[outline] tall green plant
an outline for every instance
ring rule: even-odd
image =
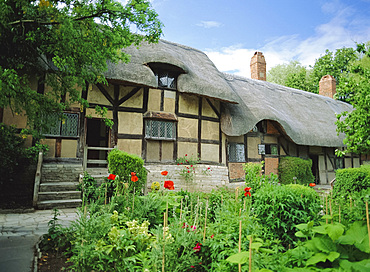
[[[135,155],[127,153],[117,149],[113,149],[108,156],[108,162],[109,172],[115,175],[119,175],[116,181],[118,186],[122,186],[122,182],[128,184],[129,191],[134,189],[134,187],[136,192],[140,192],[146,184],[147,176],[147,172],[144,167],[144,163],[143,159]],[[139,179],[135,183],[131,179],[133,171]]]

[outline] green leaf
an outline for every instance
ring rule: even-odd
[[[320,225],[322,226],[316,226],[312,228],[313,232],[323,234],[327,234],[327,229],[326,231],[325,225]]]
[[[327,231],[328,236],[334,241],[341,237],[344,232],[344,227],[340,224],[329,224],[324,226]]]
[[[321,253],[317,253],[307,260],[306,266],[313,265],[314,265],[320,262],[326,262],[326,260],[328,260],[332,262],[336,259],[339,258],[340,254],[337,252],[330,252],[329,254]]]
[[[308,236],[306,235],[301,231],[299,231],[295,233],[295,236],[300,238],[304,238]]]
[[[276,253],[276,252],[270,249],[263,248],[259,248],[259,251],[263,253],[273,254]]]
[[[354,245],[360,250],[367,253],[370,253],[369,242],[366,223],[363,221],[355,221],[351,226],[349,230],[344,235],[339,238],[337,242],[344,245]]]
[[[239,264],[243,264],[249,261],[249,252],[242,251],[242,252],[237,253],[228,257],[226,260],[227,261],[233,263]]]

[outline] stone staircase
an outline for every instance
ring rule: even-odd
[[[71,208],[80,206],[82,202],[81,197],[81,192],[76,189],[79,182],[79,175],[83,172],[81,164],[61,162],[54,162],[50,163],[44,163],[42,167],[42,172],[37,205],[37,209]]]

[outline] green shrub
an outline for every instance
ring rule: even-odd
[[[251,187],[254,192],[261,188],[262,187],[267,184],[277,184],[278,182],[278,176],[272,173],[268,176],[262,174],[263,170],[264,161],[260,162],[262,163],[256,163],[250,162],[245,164],[243,168],[245,172],[245,178],[246,186]]]
[[[296,184],[278,186],[272,185],[266,185],[252,195],[253,201],[253,213],[260,221],[263,226],[271,233],[274,238],[280,239],[285,246],[292,244],[296,241],[295,232],[295,225],[304,222],[308,222],[317,218],[321,209],[319,196],[312,188]]]
[[[366,189],[370,187],[370,165],[363,165],[358,168],[354,168],[338,169],[336,172],[336,179],[334,187],[334,193],[341,194],[347,194],[353,192],[358,192]]]
[[[143,159],[135,155],[129,154],[118,149],[114,149],[108,154],[109,172],[120,177],[119,178],[118,183],[127,183],[130,191],[132,191],[134,187],[136,192],[141,192],[146,183],[147,177],[147,172],[144,167],[144,163]],[[131,173],[135,171],[137,178],[138,176],[138,181],[134,182],[131,181]]]
[[[314,177],[311,170],[312,164],[312,160],[308,159],[304,159],[296,157],[281,157],[278,169],[279,173],[279,179],[282,184],[290,184],[294,182],[294,176],[296,179],[296,183],[305,185],[314,182]]]

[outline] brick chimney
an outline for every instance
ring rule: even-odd
[[[251,74],[251,78],[254,79],[262,80],[266,81],[266,62],[262,52],[255,52],[253,58],[252,56],[250,64]]]
[[[319,94],[328,97],[333,98],[333,97],[336,92],[336,81],[334,77],[330,75],[326,75],[322,77],[319,83]]]

